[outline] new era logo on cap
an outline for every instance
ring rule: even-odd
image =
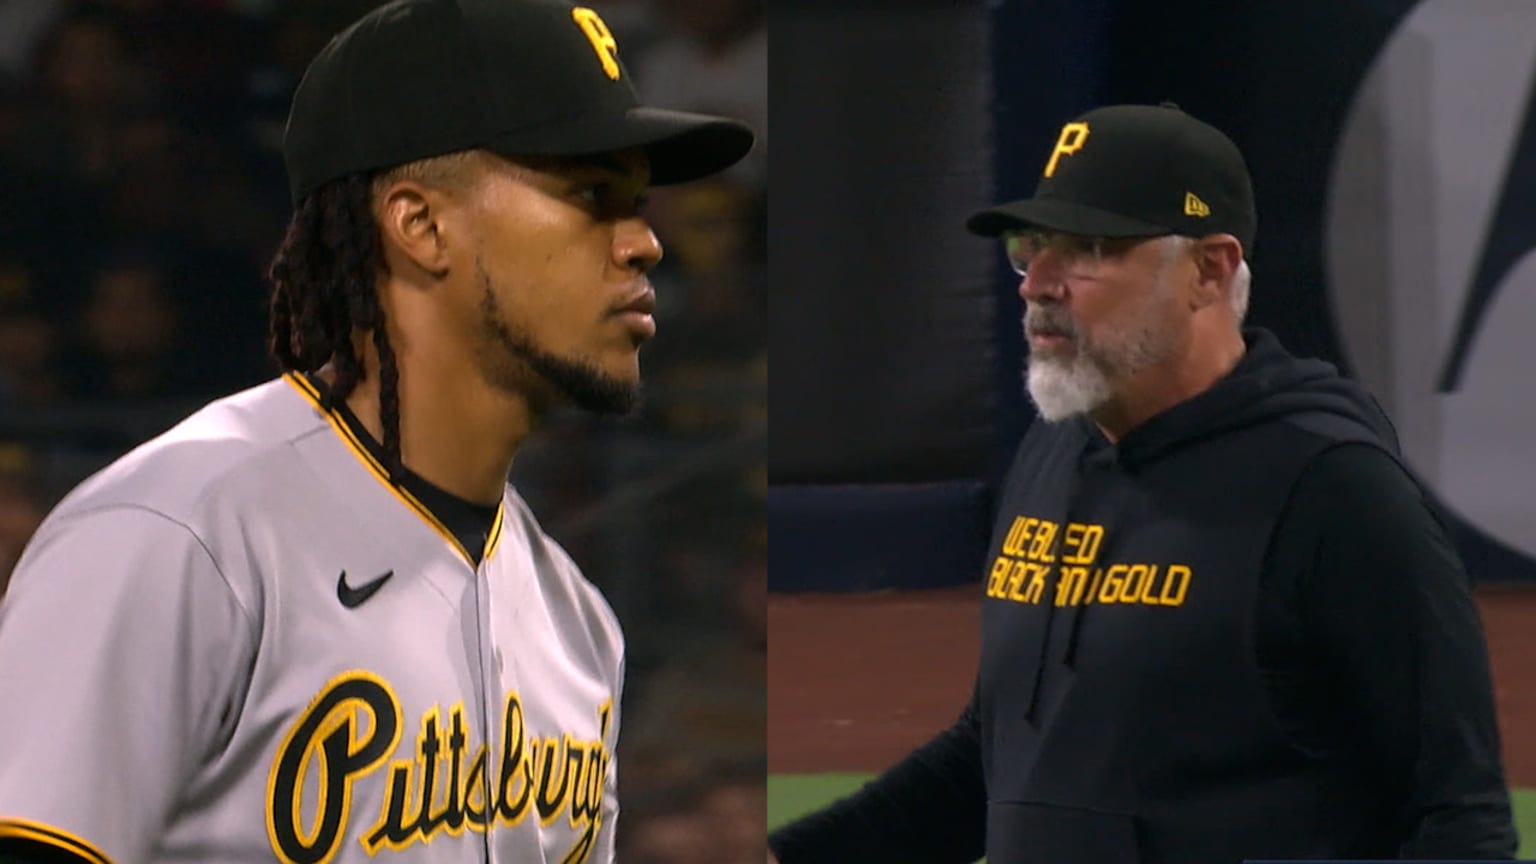
[[[1095,237],[1151,237],[1175,234],[1198,237],[1221,233],[1234,234],[1246,250],[1251,249],[1257,221],[1253,191],[1247,167],[1235,144],[1224,133],[1172,106],[1120,105],[1095,109],[1063,125],[1048,156],[1033,197],[1000,205],[973,215],[966,223],[973,233],[994,237],[1010,229],[1031,228]]]

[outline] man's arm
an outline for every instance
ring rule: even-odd
[[[987,800],[981,763],[979,731],[973,699],[956,723],[852,795],[770,833],[769,852],[784,864],[839,864],[856,861],[925,864],[969,864],[984,854]]]
[[[1314,543],[1298,586],[1301,620],[1341,698],[1347,736],[1365,750],[1394,797],[1401,834],[1400,854],[1409,858],[1512,858],[1517,844],[1504,777],[1485,639],[1465,569],[1418,485],[1395,460],[1373,447],[1347,444],[1322,455],[1298,481],[1280,541]]]
[[[0,741],[0,854],[20,854],[30,861],[46,848],[95,864],[145,862],[193,773],[218,744],[251,661],[254,627],[206,549],[186,527],[144,508],[115,506],[46,523],[21,560],[0,610]]]

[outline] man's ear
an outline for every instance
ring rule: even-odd
[[[379,195],[376,214],[385,248],[385,260],[404,258],[421,270],[438,278],[445,276],[449,270],[445,218],[449,199],[442,192],[412,180],[401,180],[389,186]]]
[[[1242,246],[1235,236],[1227,234],[1218,234],[1201,238],[1197,241],[1193,252],[1198,272],[1194,295],[1195,308],[1201,308],[1220,302],[1225,302],[1227,287],[1242,261]]]

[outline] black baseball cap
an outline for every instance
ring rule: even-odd
[[[738,162],[753,147],[753,131],[736,120],[642,106],[611,33],[595,11],[563,0],[396,0],[374,10],[334,37],[310,64],[294,95],[284,139],[284,153],[294,204],[325,183],[355,172],[385,169],[424,158],[480,148],[510,156],[580,156],[640,147],[650,156],[653,185],[683,182],[716,173]]]
[[[972,233],[993,237],[1013,229],[1034,228],[1086,236],[1115,237],[1194,236],[1229,233],[1239,238],[1246,253],[1252,247],[1257,220],[1251,177],[1239,149],[1224,133],[1167,103],[1160,105],[1116,105],[1091,110],[1063,126],[1032,198],[1006,203],[972,215],[966,223]]]

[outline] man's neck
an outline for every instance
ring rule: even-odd
[[[400,442],[402,463],[414,473],[443,490],[468,501],[490,505],[500,502],[516,450],[535,424],[535,416],[527,402],[495,390],[473,375],[402,364],[399,373]],[[371,355],[365,362],[366,372],[345,402],[375,440],[384,441],[378,365]]]

